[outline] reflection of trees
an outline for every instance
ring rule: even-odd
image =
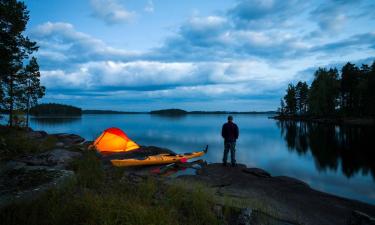
[[[319,170],[324,170],[328,169],[333,170],[337,170],[341,162],[341,170],[347,177],[351,177],[361,171],[365,174],[370,172],[375,179],[375,153],[373,150],[373,143],[371,135],[375,133],[375,127],[339,126],[323,124],[288,121],[281,121],[277,123],[282,135],[291,151],[295,151],[300,154],[304,154],[308,151],[310,151],[314,158],[316,165]]]

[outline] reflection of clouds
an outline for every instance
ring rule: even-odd
[[[375,196],[374,183],[370,175],[357,174],[348,180],[341,171],[320,171],[316,169],[314,158],[310,152],[300,156],[297,152],[289,151],[286,143],[280,133],[279,128],[275,125],[275,121],[267,119],[266,115],[235,115],[235,122],[240,126],[240,138],[237,144],[237,161],[251,167],[258,167],[266,170],[274,176],[283,175],[295,177],[307,183],[312,187],[319,190],[368,202],[375,203]],[[178,153],[182,153],[201,150],[208,144],[210,149],[203,159],[209,162],[221,162],[223,154],[223,141],[220,135],[221,127],[226,120],[227,115],[188,115],[182,119],[168,121],[146,114],[141,115],[83,115],[80,122],[65,124],[57,124],[52,127],[32,121],[32,128],[36,130],[45,130],[50,133],[65,132],[76,133],[92,141],[94,136],[98,136],[104,129],[111,127],[118,127],[124,130],[130,138],[142,145],[153,145],[168,148]]]

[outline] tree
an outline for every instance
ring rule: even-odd
[[[23,92],[19,95],[23,97],[21,101],[25,107],[22,108],[26,108],[26,125],[28,128],[29,120],[30,108],[36,105],[38,99],[43,97],[45,93],[45,87],[40,85],[40,77],[39,66],[35,57],[32,57],[27,66],[25,67],[23,76],[21,76],[22,80]]]
[[[287,90],[287,92],[284,98],[286,104],[285,108],[287,113],[293,115],[295,115],[297,110],[297,104],[296,93],[296,89],[294,85],[293,84],[289,84]]]
[[[313,81],[308,95],[308,99],[309,111],[312,115],[321,116],[335,115],[336,111],[337,102],[339,93],[339,87],[338,72],[336,68],[332,69],[332,68],[327,71],[325,68],[319,68],[314,75],[315,76]]]
[[[280,99],[280,107],[278,108],[278,112],[280,115],[284,115],[285,113],[285,109],[286,111],[285,107],[285,103],[283,99]]]
[[[0,74],[1,86],[2,104],[9,112],[9,125],[13,126],[13,112],[17,105],[17,101],[21,92],[21,88],[20,84],[23,66],[23,61],[29,57],[32,53],[38,49],[35,42],[32,41],[22,33],[26,30],[26,25],[29,19],[29,14],[24,3],[16,0],[0,0]]]
[[[359,68],[355,66],[355,65],[348,62],[346,65],[344,65],[342,69],[341,82],[340,90],[341,94],[341,107],[343,111],[346,115],[351,115],[356,114],[358,113],[359,105],[358,106],[359,100],[359,96],[358,87],[360,79],[360,72]]]
[[[355,109],[356,113],[355,114],[356,116],[369,115],[369,105],[368,105],[371,101],[369,86],[369,81],[371,74],[371,69],[368,65],[364,64],[363,63],[359,71],[359,80],[355,92],[357,96],[355,104],[358,107]]]
[[[365,100],[364,99],[365,105],[365,111],[367,114],[375,117],[375,60],[371,66],[370,65],[370,70],[368,74],[367,75],[367,88]]]
[[[299,114],[306,114],[308,106],[308,94],[309,88],[306,82],[303,82],[299,81],[296,86],[296,94],[297,106],[297,110]]]

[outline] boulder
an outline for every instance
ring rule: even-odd
[[[52,134],[52,136],[56,137],[58,141],[63,143],[65,145],[74,145],[83,143],[85,140],[85,139],[78,135],[74,134],[58,133],[60,134]]]

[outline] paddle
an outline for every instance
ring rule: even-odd
[[[192,162],[178,163],[174,163],[170,164],[157,168],[151,170],[151,173],[158,174],[162,174],[169,170],[178,169],[184,169],[189,168],[198,169],[194,167],[194,165],[199,164],[203,164],[204,162],[204,161],[200,159]]]

